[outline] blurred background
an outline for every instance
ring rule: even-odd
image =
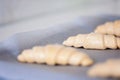
[[[120,0],[0,0],[0,34],[3,34],[0,36],[0,40],[3,40],[7,38],[7,37],[12,35],[16,33],[23,32],[40,29],[44,29],[52,26],[52,27],[56,25],[68,22],[77,18],[80,16],[86,16],[103,15],[105,14],[110,15],[120,15],[120,9],[119,11],[120,4]]]

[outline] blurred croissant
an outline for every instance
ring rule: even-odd
[[[78,65],[87,66],[92,64],[93,62],[93,60],[86,54],[82,52],[80,52],[73,48],[63,46],[59,45],[47,45],[45,46],[40,46],[34,47],[31,49],[25,50],[19,55],[18,56],[18,61],[23,62],[34,63],[32,62],[41,63],[45,63],[49,65],[53,65],[57,64],[62,65],[68,65],[66,64],[73,65]]]
[[[105,34],[109,34],[117,36],[120,36],[120,20],[117,20],[113,22],[108,22],[104,24],[97,26],[97,27],[94,32],[97,33]]]
[[[105,48],[115,49],[120,48],[120,38],[118,37],[113,36],[115,35],[107,35],[96,33],[92,33],[88,34],[79,34],[76,36],[72,36],[68,38],[68,39],[63,42],[64,45],[69,46],[79,47],[83,47],[87,49],[107,49]]]
[[[120,79],[120,59],[111,59],[107,60],[107,61],[103,63],[99,63],[95,65],[88,71],[88,75],[92,77],[117,77],[115,78],[119,77]]]

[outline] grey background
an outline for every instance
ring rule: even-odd
[[[32,17],[36,17],[40,16],[43,17],[47,15],[53,14],[54,12],[54,14],[63,13],[68,11],[72,11],[77,10],[81,12],[81,13],[88,14],[102,14],[106,13],[111,14],[119,14],[120,12],[119,8],[120,6],[119,7],[120,1],[118,0],[0,0],[0,23],[5,23],[18,20],[30,19]],[[85,12],[86,10],[87,12],[87,13]]]
[[[10,36],[16,33],[31,31],[35,30],[40,29],[42,30],[47,28],[50,27],[72,21],[73,20],[74,20],[80,16],[86,16],[101,15],[105,14],[118,15],[120,14],[120,0],[0,0],[0,37],[0,41],[7,39]]]

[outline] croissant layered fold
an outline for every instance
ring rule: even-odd
[[[96,33],[92,33],[88,34],[79,34],[76,36],[69,37],[68,39],[63,42],[63,45],[77,47],[83,47],[87,49],[107,49],[105,48],[115,49],[120,48],[120,38],[118,37],[113,36],[115,35],[107,35]]]
[[[116,35],[114,36],[119,36],[120,38],[120,20],[117,20],[113,22],[107,22],[101,25],[97,26],[97,28],[93,31],[96,33],[107,34]]]
[[[45,46],[38,46],[34,47],[31,49],[25,50],[19,55],[18,56],[18,61],[23,62],[34,63],[32,62],[41,63],[45,63],[49,65],[53,65],[57,64],[62,65],[68,65],[66,64],[73,65],[77,65],[88,66],[92,64],[93,62],[93,61],[88,55],[83,52],[81,52],[73,48],[63,46],[59,45],[47,45]]]

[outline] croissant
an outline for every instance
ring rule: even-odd
[[[103,63],[99,63],[94,66],[88,71],[88,75],[92,77],[117,77],[115,78],[119,77],[120,79],[120,59],[109,59],[111,60],[107,60],[107,61]]]
[[[117,20],[113,22],[108,22],[104,24],[97,26],[97,27],[94,32],[96,33],[109,34],[117,36],[120,36],[120,20]]]
[[[31,49],[25,50],[17,57],[18,61],[22,62],[35,63],[33,62],[40,63],[45,63],[49,65],[53,65],[57,64],[62,65],[68,65],[66,64],[73,65],[77,65],[88,66],[92,64],[93,62],[93,60],[86,54],[82,52],[78,51],[77,50],[73,48],[67,47],[60,45],[47,45],[45,46],[38,46],[34,47]]]
[[[83,47],[87,49],[107,49],[105,48],[115,49],[120,48],[120,38],[116,37],[113,35],[107,35],[96,33],[92,33],[88,34],[79,34],[76,36],[69,37],[68,39],[63,42],[63,45],[70,46],[79,47]]]

